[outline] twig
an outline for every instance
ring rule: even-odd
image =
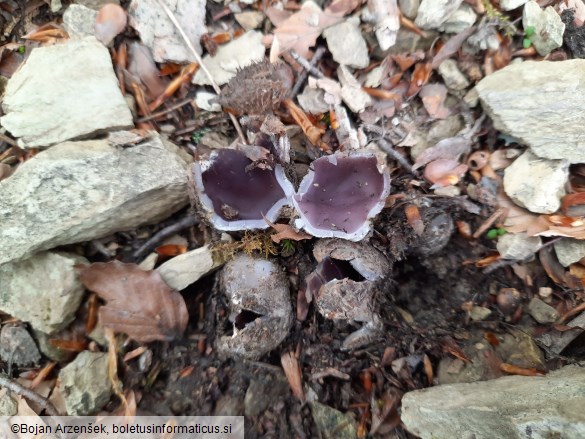
[[[192,98],[188,98],[183,100],[172,106],[160,111],[141,118],[136,121],[139,123],[143,123],[167,114],[184,106],[188,104],[194,100]]]
[[[163,0],[157,0],[158,3],[165,12],[180,34],[188,48],[207,77],[217,95],[221,93],[220,88],[203,62],[201,57],[194,47],[183,29],[173,13]],[[236,117],[233,114],[229,113],[228,114],[233,124],[242,143],[247,144],[243,131]]]
[[[17,382],[12,380],[7,376],[3,374],[0,374],[0,387],[3,387],[37,404],[45,410],[48,415],[53,416],[60,416],[59,412],[51,402],[37,393],[23,386]]]
[[[294,86],[291,91],[289,96],[292,100],[299,92],[301,87],[307,79],[309,73],[319,78],[323,78],[323,75],[315,66],[325,53],[325,48],[321,45],[315,52],[310,62],[308,61],[293,50],[290,51],[291,56],[304,68],[304,72],[300,73]]]
[[[0,134],[0,141],[2,141],[8,144],[13,147],[14,147],[18,146],[16,141],[15,141],[9,137],[1,133]]]
[[[475,239],[479,238],[482,234],[486,231],[497,221],[502,217],[507,217],[508,209],[503,208],[499,208],[482,224],[472,236]]]
[[[380,138],[375,140],[375,141],[381,149],[394,159],[408,172],[413,175],[418,176],[417,172],[412,170],[412,164],[409,163],[407,159],[395,150],[390,143],[383,138]]]
[[[160,230],[142,245],[139,249],[134,252],[133,257],[136,260],[140,260],[156,247],[161,242],[165,239],[184,229],[190,227],[199,223],[199,219],[192,215],[188,215],[177,222]]]

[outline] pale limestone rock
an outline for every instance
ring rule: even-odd
[[[88,263],[85,258],[70,253],[54,252],[40,252],[26,260],[0,265],[0,276],[2,288],[0,290],[0,310],[31,325],[35,329],[49,334],[65,327],[72,321],[83,296],[84,288],[78,279],[74,269],[74,265]]]
[[[108,50],[92,36],[81,40],[70,40],[64,44],[35,48],[25,63],[12,77],[8,83],[2,105],[5,115],[0,120],[0,124],[16,137],[20,137],[18,142],[21,147],[36,147],[43,148],[62,141],[92,135],[103,131],[133,127],[132,115],[120,91]]]
[[[156,133],[151,138],[140,144],[128,147],[117,147],[104,140],[62,143],[40,153],[20,166],[12,176],[0,182],[0,264],[13,260],[25,258],[35,252],[62,245],[96,239],[118,231],[129,230],[148,223],[154,223],[169,216],[188,203],[186,169],[187,165],[176,146],[162,141]]]

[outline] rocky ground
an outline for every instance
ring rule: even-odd
[[[246,437],[397,438],[580,438],[585,436],[584,394],[585,264],[583,102],[585,98],[585,4],[580,0],[395,0],[302,2],[106,1],[97,0],[24,2],[0,0],[0,87],[2,94],[0,125],[0,414],[243,415],[246,421]]]

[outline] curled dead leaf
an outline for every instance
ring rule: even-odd
[[[127,264],[117,261],[106,263],[95,263],[80,269],[80,280],[87,288],[100,296],[107,304],[99,309],[99,320],[102,325],[115,331],[125,333],[131,338],[139,342],[149,342],[157,340],[168,341],[172,340],[183,333],[188,323],[188,313],[184,300],[181,295],[165,284],[157,271],[145,271],[135,264]]]

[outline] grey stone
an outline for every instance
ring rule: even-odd
[[[68,416],[85,416],[94,414],[102,408],[110,399],[112,392],[112,387],[111,382],[108,376],[108,357],[106,353],[84,351],[79,354],[74,361],[61,370],[59,374],[59,386],[63,395]]]
[[[274,406],[275,400],[283,395],[288,394],[289,384],[282,375],[276,376],[270,374],[256,378],[252,378],[244,399],[245,409],[246,416],[257,416],[264,412],[269,407]]]
[[[537,61],[526,61],[519,64],[512,64],[482,79],[476,86],[483,106],[497,129],[516,138],[521,142],[528,145],[536,155],[549,159],[566,159],[572,163],[585,163],[585,139],[582,128],[585,124],[585,114],[582,110],[582,104],[585,100],[585,89],[579,85],[585,83],[585,59],[577,59],[558,62]]]
[[[338,77],[341,84],[341,95],[344,102],[351,111],[355,113],[359,113],[372,103],[371,97],[364,91],[362,89],[360,84],[345,65],[340,65],[337,70]]]
[[[342,65],[359,69],[367,67],[369,63],[368,49],[359,26],[359,19],[351,18],[328,28],[322,33],[327,42],[327,45],[335,61]]]
[[[264,14],[258,11],[247,11],[245,12],[238,13],[234,15],[237,22],[246,30],[252,30],[258,28],[262,23],[264,19]]]
[[[0,120],[0,124],[16,137],[20,137],[18,142],[21,147],[36,147],[43,148],[62,141],[92,135],[103,131],[133,127],[132,115],[120,91],[108,50],[92,36],[81,40],[69,40],[67,43],[33,49],[29,57],[22,67],[13,75],[8,83],[2,104],[5,114]]]
[[[540,158],[527,150],[510,165],[506,169],[504,175],[504,189],[507,195],[517,204],[533,212],[547,214],[556,212],[560,207],[561,199],[565,194],[565,185],[568,179],[569,163],[565,160],[549,160]]]
[[[203,62],[218,85],[222,85],[228,82],[236,74],[239,69],[264,59],[265,47],[262,42],[263,36],[261,32],[255,31],[248,31],[243,35],[218,48],[217,53],[212,57],[208,54],[203,57]],[[201,68],[195,74],[192,83],[200,85],[210,85],[209,80]]]
[[[531,257],[541,246],[542,242],[540,237],[536,236],[529,237],[526,233],[522,232],[523,233],[508,233],[498,238],[497,249],[503,259],[515,259],[522,260]]]
[[[581,313],[580,315],[565,324],[566,326],[574,329],[562,332],[556,331],[550,331],[541,335],[536,339],[546,347],[547,351],[555,355],[562,354],[563,351],[569,344],[583,333],[585,329],[585,313]]]
[[[0,264],[13,260],[25,258],[32,253],[62,245],[100,238],[118,231],[127,230],[149,223],[154,223],[170,215],[188,203],[186,170],[187,164],[179,154],[176,146],[162,141],[156,133],[151,138],[141,144],[123,148],[110,145],[107,140],[62,143],[40,153],[20,166],[11,177],[0,182]]]
[[[500,8],[505,11],[507,11],[515,9],[525,4],[528,0],[500,0]]]
[[[24,327],[20,326],[11,326],[5,325],[0,332],[0,357],[8,364],[14,364],[18,366],[25,366],[37,364],[41,358],[39,351],[33,339]]]
[[[77,278],[74,268],[74,264],[87,263],[85,258],[73,254],[58,252],[41,252],[24,261],[8,263],[0,266],[0,277],[2,284],[0,291],[0,310],[30,324],[35,329],[48,333],[61,329],[71,322],[83,296],[84,288]]]
[[[412,20],[416,18],[417,14],[420,4],[420,0],[398,0],[398,5],[401,12],[404,16]]]
[[[529,303],[528,308],[528,312],[538,323],[543,324],[549,324],[555,322],[559,316],[555,309],[538,298],[534,296]]]
[[[422,0],[419,7],[415,22],[417,26],[423,29],[437,29],[459,8],[463,1],[464,0]]]
[[[151,49],[154,60],[158,62],[170,61],[180,63],[196,61],[194,55],[190,52],[177,28],[162,9],[157,0],[133,0],[128,8],[129,20],[130,25],[139,33],[142,42]],[[174,1],[164,0],[197,52],[201,55],[202,51],[200,43],[201,36],[208,31],[205,26],[205,8],[206,2],[202,0],[180,0]]]
[[[546,56],[553,50],[563,45],[563,34],[565,29],[565,25],[557,12],[550,6],[542,10],[536,1],[532,0],[525,4],[522,18],[523,28],[534,27],[534,32],[530,39],[535,48],[541,56]]]
[[[351,417],[333,408],[315,401],[310,403],[312,416],[320,436],[325,438],[330,437],[334,437],[337,439],[353,439],[357,437],[355,422]],[[335,432],[333,436],[331,432]]]
[[[473,9],[469,4],[464,3],[452,14],[448,18],[439,29],[444,32],[449,33],[458,33],[463,31],[469,28],[475,23],[477,19],[477,15]]]
[[[576,439],[585,437],[585,412],[581,409],[585,403],[585,374],[583,368],[578,366],[568,366],[542,377],[511,376],[483,382],[444,385],[406,393],[403,398],[401,420],[410,432],[424,439],[474,438],[479,439],[506,438],[541,438],[561,437],[565,439]]]
[[[556,254],[559,261],[563,266],[567,267],[585,257],[585,241],[583,240],[568,238],[564,238],[554,244]]]
[[[51,360],[59,362],[64,362],[72,360],[75,354],[73,352],[62,349],[52,345],[50,341],[52,339],[56,339],[60,338],[61,332],[57,332],[51,335],[33,329],[33,334],[36,341],[39,349],[42,354],[47,357]],[[62,330],[67,332],[67,329]]]
[[[459,69],[455,60],[447,59],[440,64],[438,68],[438,72],[442,77],[444,81],[446,86],[450,89],[459,91],[467,88],[471,84],[467,78]]]
[[[0,389],[0,416],[13,416],[17,414],[18,408],[16,400],[12,398],[9,392],[5,389]]]
[[[66,10],[63,15],[63,24],[65,29],[69,35],[70,38],[81,38],[94,35],[94,28],[97,11],[82,5],[75,4],[71,4]]]
[[[218,267],[220,264],[213,260],[212,252],[208,245],[199,248],[174,257],[156,269],[159,273],[167,285],[176,290],[181,290],[192,284]]]
[[[200,91],[196,93],[195,102],[197,106],[201,109],[205,111],[220,112],[222,111],[221,105],[216,102],[217,98],[217,94],[205,91]]]
[[[306,86],[302,93],[297,96],[297,99],[301,107],[305,112],[313,114],[326,113],[329,109],[329,105],[325,102],[324,97],[325,92],[321,89]]]
[[[94,10],[98,11],[106,4],[110,3],[119,4],[119,0],[76,0],[76,3],[80,5],[85,6]]]

